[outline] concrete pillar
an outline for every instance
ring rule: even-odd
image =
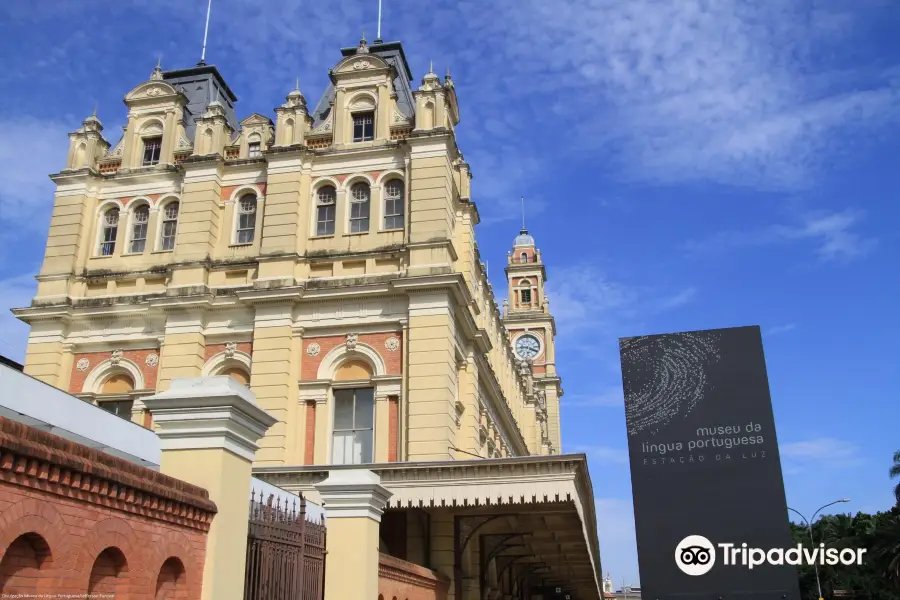
[[[152,413],[162,448],[161,472],[207,489],[218,510],[207,539],[201,600],[243,600],[247,535],[249,514],[251,466],[258,448],[258,441],[276,420],[258,405],[252,392],[228,376],[173,379],[168,390],[144,399],[144,403]]]
[[[380,477],[371,471],[361,469],[330,471],[327,479],[315,486],[321,497],[325,511],[327,526],[324,600],[371,599],[378,597],[379,545],[379,530],[382,514],[391,493],[380,484]]]

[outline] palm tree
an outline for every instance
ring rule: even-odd
[[[890,469],[889,473],[891,479],[900,477],[900,451],[896,451],[893,456],[893,464]],[[897,503],[900,504],[900,482],[894,487],[894,492]]]

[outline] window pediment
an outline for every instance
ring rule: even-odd
[[[355,54],[347,57],[337,64],[332,71],[335,74],[342,74],[386,70],[392,69],[384,60],[377,56],[372,54],[363,54],[365,55]]]
[[[134,100],[149,99],[153,99],[178,95],[179,93],[175,88],[167,83],[159,81],[154,81],[150,82],[146,82],[138,86],[126,95],[125,100],[127,102]]]

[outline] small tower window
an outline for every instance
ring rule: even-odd
[[[520,292],[520,298],[521,304],[526,305],[531,304],[532,298],[531,289],[521,289]]]
[[[236,244],[249,244],[254,241],[256,220],[257,204],[257,200],[255,196],[250,193],[240,198],[238,205],[238,219],[236,235]]]
[[[114,252],[118,229],[119,217],[119,208],[111,208],[104,214],[102,222],[102,231],[100,249],[101,256],[111,256]]]
[[[331,186],[324,186],[318,190],[317,196],[316,219],[316,235],[323,236],[335,234],[335,215],[336,193],[335,188]]]
[[[375,115],[374,111],[369,111],[352,114],[353,124],[353,142],[370,141],[374,139],[374,119]]]
[[[177,228],[177,223],[179,208],[179,202],[171,202],[166,206],[164,211],[161,232],[162,230],[161,241],[161,250],[173,250],[175,243],[175,239]]]
[[[528,255],[526,252],[522,252],[520,256],[520,262],[523,263],[527,263],[528,261]]]
[[[384,229],[400,229],[404,227],[404,195],[403,182],[395,179],[388,182],[385,186],[385,201],[384,224]]]
[[[135,210],[133,214],[132,230],[130,252],[133,253],[141,253],[144,251],[146,244],[147,231],[149,220],[149,207],[146,205],[142,205]]]
[[[151,137],[143,139],[144,147],[142,166],[151,166],[159,164],[162,144],[162,137]]]
[[[368,185],[364,183],[356,183],[351,187],[350,220],[350,233],[363,233],[369,231],[370,197],[370,189]]]

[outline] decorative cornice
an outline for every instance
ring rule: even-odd
[[[379,476],[370,471],[355,469],[331,471],[326,479],[317,483],[315,487],[322,499],[322,503],[328,520],[338,518],[369,518],[380,523],[382,513],[392,494],[380,483]]]
[[[435,590],[448,588],[450,579],[443,574],[389,555],[381,553],[379,557],[379,578],[397,582],[403,584],[409,584],[421,589]]]
[[[277,419],[269,414],[256,403],[253,393],[229,376],[177,379],[172,381],[170,389],[144,399],[144,403],[153,415],[163,450],[221,448],[252,462],[259,447],[257,443]]]
[[[46,492],[207,532],[213,517],[217,511],[206,490],[160,473],[0,416],[0,482],[37,489]]]

